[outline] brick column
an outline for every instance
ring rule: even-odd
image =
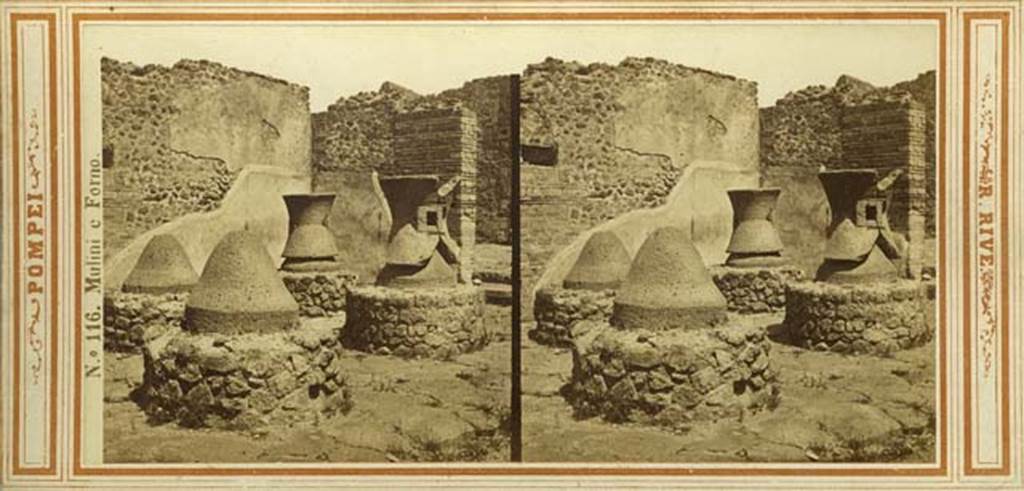
[[[475,243],[478,134],[478,126],[475,114],[467,109],[449,108],[444,109],[410,112],[396,115],[393,127],[393,161],[381,170],[381,176],[437,175],[443,182],[456,176],[460,177],[460,184],[456,188],[448,218],[448,227],[452,237],[461,245],[459,276],[464,283],[472,280],[472,256]]]
[[[926,116],[924,107],[907,96],[843,107],[840,121],[843,160],[841,166],[847,168],[870,168],[879,170],[880,177],[895,169],[903,169],[904,175],[894,184],[891,206],[888,214],[892,228],[906,236],[909,243],[908,260],[909,274],[913,277],[918,277],[922,265],[925,234],[925,218],[928,208],[925,173],[926,165]]]

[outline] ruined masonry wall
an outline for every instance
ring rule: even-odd
[[[285,285],[299,306],[300,315],[307,317],[323,317],[343,314],[345,310],[346,298],[348,289],[356,284],[358,277],[354,274],[346,272],[291,272],[281,271],[280,274]]]
[[[459,354],[477,350],[487,345],[493,337],[482,322],[483,292],[476,287],[461,285],[453,288],[428,290],[416,289],[401,289],[372,286],[352,288],[349,292],[346,309],[347,314],[344,344],[346,348],[384,355],[391,355],[407,358],[424,358],[449,359]]]
[[[591,320],[608,322],[612,313],[615,294],[615,290],[584,290],[557,288],[545,288],[537,292],[533,310],[536,326],[528,334],[531,339],[541,344],[563,347],[570,346],[575,333],[574,326],[579,322]]]
[[[934,334],[925,321],[925,286],[912,280],[893,283],[849,286],[815,282],[790,283],[786,296],[786,316],[783,323],[784,331],[790,342],[811,349],[844,353],[888,355],[895,351],[922,345],[932,339]]]
[[[713,280],[727,301],[729,310],[743,314],[774,312],[784,311],[785,303],[786,285],[791,282],[801,280],[804,272],[796,268],[787,266],[778,267],[740,268],[717,266],[710,269]]]
[[[151,65],[143,67],[104,58],[101,65],[104,161],[103,168],[104,254],[109,258],[140,234],[189,213],[209,211],[217,208],[242,167],[249,165],[270,165],[308,174],[310,123],[307,88],[207,61],[183,60],[170,67]]]
[[[511,151],[514,137],[511,133],[513,112],[511,99],[515,80],[512,76],[496,76],[469,81],[460,88],[445,91],[439,94],[422,96],[392,83],[384,83],[379,91],[362,93],[337,101],[324,112],[313,114],[313,147],[312,154],[315,171],[314,186],[316,190],[336,190],[347,181],[356,181],[355,176],[344,179],[321,177],[336,174],[365,175],[374,170],[379,171],[393,162],[395,144],[392,140],[392,126],[396,115],[413,111],[452,108],[464,108],[476,114],[479,127],[477,146],[477,189],[478,213],[477,240],[481,242],[509,244],[511,235],[509,220],[511,173],[514,160]]]
[[[606,328],[591,341],[578,342],[573,352],[573,372],[566,396],[578,416],[600,416],[613,422],[629,421],[666,426],[687,426],[696,421],[741,415],[745,412],[771,409],[778,404],[777,374],[770,361],[770,345],[761,327],[728,326],[722,328],[652,334]]]
[[[227,338],[223,336],[183,334],[147,343],[144,361],[145,370],[140,404],[149,417],[156,422],[174,422],[187,427],[208,427],[237,430],[246,430],[272,423],[288,423],[319,420],[313,413],[331,416],[347,413],[353,405],[341,366],[337,327],[330,324],[305,325],[299,331]]]
[[[477,204],[476,198],[477,172],[477,140],[478,128],[475,114],[468,110],[450,109],[404,113],[396,116],[394,122],[394,140],[393,161],[381,170],[381,176],[425,175],[438,175],[443,182],[453,177],[461,177],[455,192],[448,218],[448,230],[462,248],[459,263],[459,274],[463,282],[469,283],[472,279],[472,253],[476,238]]]
[[[897,168],[904,172],[893,186],[888,216],[893,229],[906,235],[909,243],[908,260],[911,274],[917,278],[923,264],[926,215],[934,212],[927,193],[925,152],[926,136],[925,112],[922,106],[908,96],[870,102],[845,108],[841,120],[841,136],[845,165],[850,168],[870,168],[879,170],[880,177]]]
[[[661,206],[677,183],[685,167],[696,161],[714,162],[724,170],[758,170],[758,118],[755,83],[728,76],[648,58],[628,58],[617,65],[598,63],[585,65],[550,58],[527,68],[521,81],[521,144],[558,147],[558,162],[554,168],[522,165],[521,208],[524,294],[528,295],[548,261],[577,235],[597,225],[632,210]],[[529,310],[533,298],[523,298],[523,305]]]
[[[793,92],[778,100],[774,106],[760,109],[760,155],[766,184],[781,186],[821,200],[825,197],[804,184],[813,184],[813,177],[821,167],[834,169],[857,165],[857,160],[863,160],[870,144],[858,145],[848,138],[844,144],[843,128],[861,124],[880,124],[886,128],[877,130],[877,136],[884,136],[887,131],[896,130],[895,138],[911,129],[915,136],[906,139],[904,152],[923,162],[911,164],[916,173],[921,172],[920,185],[922,196],[915,206],[923,215],[925,234],[930,237],[935,235],[935,185],[936,181],[935,124],[936,72],[928,71],[911,80],[888,87],[877,87],[848,76],[842,76],[833,87],[813,86]],[[875,116],[875,123],[863,117],[867,105],[890,102],[892,114]],[[789,247],[799,248],[804,239],[795,233],[784,233],[783,241]],[[910,107],[907,123],[897,122],[905,116],[898,115],[897,106]],[[893,146],[885,150],[894,158],[901,157]],[[895,164],[878,161],[877,167],[891,167]],[[803,205],[799,213],[805,214],[814,208]],[[787,214],[786,206],[781,206],[780,213]],[[801,203],[811,199],[793,199]],[[882,158],[880,153],[872,158]]]
[[[117,291],[106,291],[104,295],[104,331],[103,342],[105,351],[128,353],[141,353],[145,343],[165,333],[181,330],[181,324],[184,317],[184,305],[188,294],[176,293],[155,295],[138,293],[125,293]]]

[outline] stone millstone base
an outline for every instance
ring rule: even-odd
[[[177,333],[161,337],[147,343],[144,353],[144,379],[137,400],[152,421],[158,423],[175,421],[184,426],[244,430],[279,422],[315,421],[318,417],[347,413],[352,405],[339,359],[338,325],[325,319],[305,322],[301,328],[284,333],[232,335]]]
[[[300,315],[306,317],[320,317],[331,316],[344,313],[347,293],[348,289],[356,284],[358,278],[356,274],[344,271],[314,272],[298,272],[281,270],[280,274],[285,285],[299,305]]]
[[[410,358],[428,358],[447,359],[459,354],[481,349],[490,342],[491,336],[482,322],[484,301],[483,292],[472,285],[460,285],[455,287],[430,289],[401,289],[378,286],[355,287],[349,290],[346,308],[346,324],[344,332],[344,347],[366,352]]]
[[[128,353],[141,353],[145,343],[170,331],[180,331],[184,313],[184,304],[187,298],[187,293],[148,294],[144,293],[126,293],[118,291],[109,291],[104,293],[104,335],[103,342],[105,351]]]
[[[661,332],[614,329],[603,323],[575,342],[573,353],[573,372],[566,396],[580,417],[599,415],[612,422],[631,421],[648,424],[681,427],[695,421],[737,416],[744,412],[774,407],[779,398],[776,376],[770,362],[770,345],[761,328],[728,325],[710,329],[665,331]]]
[[[536,327],[528,332],[529,337],[536,342],[545,345],[571,348],[573,336],[573,326],[584,320],[608,321],[612,313],[615,290],[591,290],[567,289],[560,287],[550,287],[537,291],[534,303],[534,316],[536,320]]]
[[[804,273],[797,268],[790,266],[734,267],[720,265],[709,269],[716,285],[726,299],[730,311],[746,314],[780,312],[784,310],[786,287],[788,283],[801,280]]]
[[[901,281],[861,285],[841,285],[819,282],[802,282],[789,284],[786,296],[786,316],[782,326],[791,343],[811,349],[857,354],[864,353],[885,355],[895,351],[921,345],[929,341],[934,335],[925,322],[925,287],[916,281]]]

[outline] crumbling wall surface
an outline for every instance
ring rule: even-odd
[[[834,87],[812,86],[788,94],[776,102],[775,106],[760,109],[760,161],[764,168],[807,168],[817,171],[820,166],[832,168],[842,165],[842,153],[839,124],[840,108],[850,101],[859,99],[877,90],[874,86],[844,74],[839,78]]]
[[[560,166],[566,166],[566,187],[580,190],[582,199],[572,208],[572,226],[588,227],[637,208],[651,208],[662,204],[679,178],[682,169],[695,160],[717,160],[755,169],[758,165],[757,149],[758,121],[756,109],[756,85],[751,82],[653,59],[628,58],[616,66],[598,63],[585,65],[548,58],[542,63],[530,65],[524,73],[521,86],[521,141],[525,144],[558,146]]]
[[[885,132],[896,128],[897,132],[891,139],[907,132],[906,126],[894,125],[903,115],[870,119],[856,115],[865,112],[864,106],[887,101],[916,107],[908,120],[922,136],[906,141],[902,145],[914,144],[914,148],[903,153],[921,152],[923,169],[920,173],[920,188],[924,190],[918,206],[923,216],[925,233],[932,237],[935,232],[935,161],[935,70],[919,74],[916,79],[886,87],[877,87],[846,75],[839,78],[833,87],[813,86],[789,94],[778,100],[774,106],[760,109],[760,149],[762,168],[768,184],[784,188],[783,195],[790,193],[817,196],[824,201],[823,193],[815,192],[810,186],[817,185],[809,177],[823,168],[832,169],[864,165],[857,162],[865,160],[863,152],[873,145],[885,145],[886,158],[903,158],[892,145],[886,147]],[[873,138],[881,139],[877,144],[853,145],[850,137],[843,143],[843,126],[848,128],[861,123],[864,132],[870,132],[872,125],[888,127],[876,131]],[[822,205],[799,198],[809,206],[803,209],[789,210],[781,203],[776,213],[796,216],[815,212]],[[783,241],[787,248],[801,249],[812,238],[793,235],[788,239],[784,236]],[[893,168],[891,160],[884,163],[878,160],[878,167]],[[906,226],[897,224],[897,231],[907,233]]]
[[[312,114],[312,151],[313,169],[316,174],[338,171],[366,171],[377,170],[392,161],[392,119],[394,115],[411,107],[421,96],[396,84],[385,82],[377,92],[362,92],[349,97],[339,99],[324,112]]]
[[[520,199],[519,203],[520,223],[520,269],[523,286],[521,290],[521,303],[524,307],[524,318],[528,318],[534,298],[531,286],[544,272],[548,261],[558,253],[566,244],[571,243],[576,233],[568,226],[570,205],[574,200],[572,196],[573,190],[566,188],[561,167],[549,167],[530,165],[523,165],[520,169]]]
[[[618,223],[631,230],[617,231],[624,240],[636,242],[633,252],[651,229],[669,224],[692,231],[706,262],[718,259],[715,249],[724,253],[732,216],[725,190],[731,187],[757,185],[758,153],[758,119],[755,83],[653,59],[628,58],[616,66],[596,63],[588,65],[551,59],[528,67],[521,82],[521,142],[528,145],[557,146],[559,159],[554,168],[534,171],[531,164],[523,166],[521,215],[524,264],[524,292],[533,292],[540,273],[556,282],[565,274],[563,258],[573,262],[575,256],[562,254],[566,248],[580,244],[583,233],[618,217]],[[665,213],[635,218],[634,225],[625,225],[622,217],[628,213],[664,207]],[[538,182],[543,173],[559,180],[550,198],[538,196],[551,187]],[[715,192],[722,194],[706,200],[694,199],[696,195],[707,196]],[[523,298],[528,310],[533,298]],[[701,168],[684,179],[686,171]],[[541,186],[541,193],[530,186]]]
[[[151,65],[143,67],[104,58],[101,65],[103,109],[105,255],[110,258],[136,236],[188,213],[211,211],[218,207],[242,168],[253,165],[278,167],[292,172],[308,174],[310,127],[307,88],[207,61],[182,60],[170,67]]]
[[[479,204],[476,235],[479,242],[510,244],[509,215],[513,142],[512,127],[512,99],[514,78],[510,76],[496,76],[471,81],[458,88],[431,95],[420,95],[391,82],[385,82],[378,91],[361,93],[339,100],[324,112],[313,115],[313,164],[318,190],[334,190],[344,193],[364,176],[393,164],[395,152],[392,130],[396,116],[415,111],[463,108],[477,115],[479,129],[477,141],[477,183],[476,198]],[[321,175],[335,176],[348,173],[347,179],[321,178]],[[372,223],[366,225],[352,224],[343,227],[374,227]]]

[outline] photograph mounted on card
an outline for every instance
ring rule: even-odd
[[[0,7],[0,120],[2,124],[2,329],[0,337],[0,488],[47,487],[585,487],[1016,488],[1024,486],[1021,439],[1021,342],[1010,326],[1019,321],[1017,172],[1020,162],[1021,2],[756,2],[609,4],[586,2],[157,2],[11,0]]]

